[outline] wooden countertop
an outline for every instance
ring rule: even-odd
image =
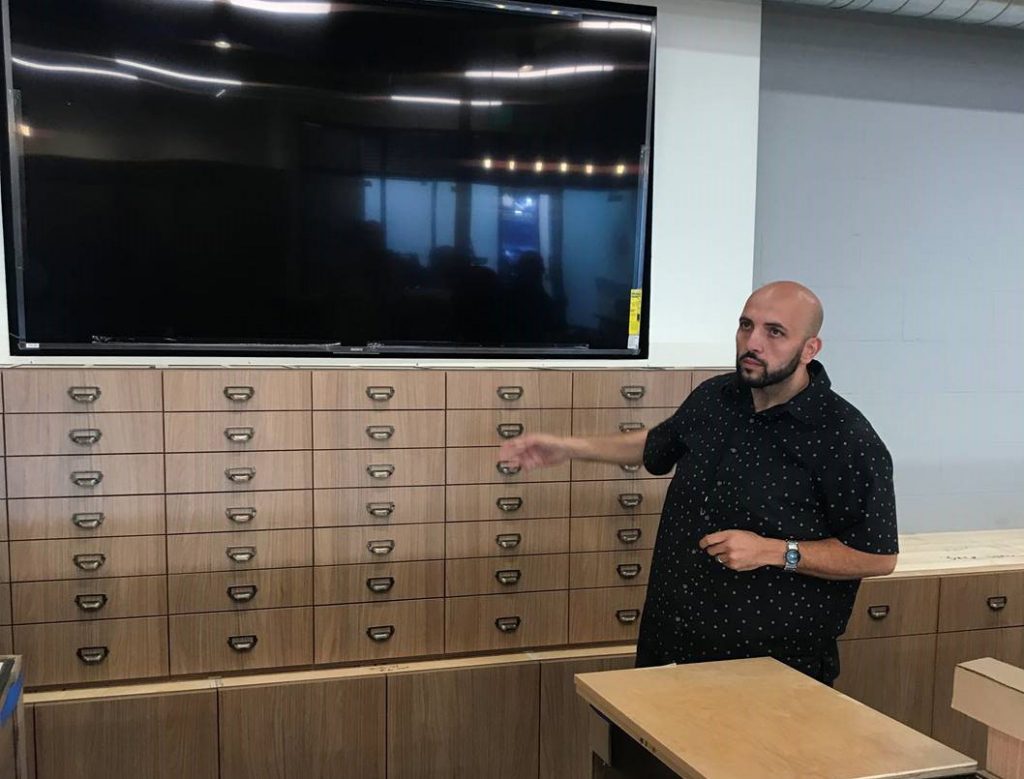
[[[935,533],[909,534],[900,536],[900,553],[896,569],[890,577],[930,576],[987,572],[1024,569],[1024,528],[1020,529],[964,531]]]
[[[576,692],[684,779],[841,779],[900,779],[955,776],[974,772],[977,762],[815,681],[771,658],[755,659],[580,674],[576,676]]]

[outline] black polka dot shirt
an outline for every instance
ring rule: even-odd
[[[889,555],[898,552],[897,530],[891,456],[863,414],[834,392],[824,368],[816,361],[809,365],[811,380],[807,388],[785,404],[755,413],[750,389],[738,384],[734,374],[716,377],[698,386],[672,417],[650,430],[644,454],[644,466],[655,475],[677,468],[669,488],[658,533],[638,643],[638,666],[772,656],[829,684],[838,673],[836,639],[845,630],[860,581],[832,581],[768,566],[749,572],[734,572],[698,548],[701,537],[720,530],[740,529],[779,539],[816,540],[834,537],[856,550]]]

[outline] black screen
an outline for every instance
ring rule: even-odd
[[[14,353],[69,350],[261,351],[394,351],[637,354],[641,343],[629,338],[631,290],[644,287],[653,18],[576,9],[456,3],[297,2],[270,0],[8,0],[13,122],[7,240]]]

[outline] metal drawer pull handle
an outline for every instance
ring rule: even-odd
[[[618,503],[624,508],[635,508],[641,505],[643,501],[643,495],[636,493],[618,494]]]
[[[82,647],[77,650],[76,654],[83,663],[90,664],[97,664],[102,662],[109,656],[109,648],[105,646],[97,646],[95,647]]]
[[[254,507],[230,507],[225,510],[227,518],[233,522],[241,524],[251,522],[255,517],[258,510]]]
[[[243,483],[252,481],[255,477],[257,470],[253,467],[237,467],[235,468],[229,468],[225,469],[225,476],[231,481],[237,483]]]
[[[93,512],[83,513],[73,513],[71,519],[72,523],[78,528],[88,530],[96,529],[103,523],[105,516],[103,512]]]
[[[388,517],[394,512],[395,508],[394,502],[371,502],[366,504],[366,508],[369,514],[375,517]]]
[[[253,398],[255,393],[255,388],[251,386],[228,386],[223,389],[224,396],[230,400],[236,402],[244,402]]]
[[[877,605],[868,607],[868,614],[871,619],[876,620],[881,620],[887,617],[890,611],[889,605]]]
[[[254,649],[258,642],[258,637],[255,635],[240,635],[238,636],[232,636],[227,639],[228,645],[234,650],[238,652],[247,652]]]
[[[640,613],[640,609],[622,609],[616,611],[616,617],[621,624],[630,624],[634,623],[639,619]]]
[[[394,426],[388,425],[372,425],[366,427],[366,433],[372,440],[383,441],[391,439],[395,432]]]
[[[497,432],[500,437],[507,439],[515,438],[523,434],[525,428],[522,423],[502,423],[497,426]]]
[[[106,560],[106,556],[100,552],[95,554],[77,554],[73,556],[73,562],[75,566],[84,571],[94,571],[103,566]]]
[[[496,536],[496,542],[498,546],[504,549],[511,549],[516,547],[521,543],[522,537],[520,533],[509,533],[507,534],[500,534]]]
[[[231,442],[248,442],[254,439],[255,431],[253,427],[229,427],[224,430],[224,434],[227,440]]]
[[[365,391],[367,396],[374,401],[387,401],[394,397],[395,393],[395,388],[392,386],[368,386]]]
[[[625,472],[630,473],[634,473],[639,471],[642,465],[638,464],[623,464],[619,467]]]
[[[393,625],[385,625],[383,626],[372,626],[367,629],[366,633],[370,639],[377,642],[381,642],[389,640],[395,634],[395,629]]]
[[[69,438],[76,444],[84,446],[89,446],[98,442],[102,437],[102,431],[98,429],[72,429],[69,433]]]
[[[253,546],[242,546],[240,547],[228,547],[226,550],[227,557],[233,561],[239,563],[243,563],[251,561],[256,555],[256,548]]]
[[[627,386],[621,386],[620,391],[622,397],[628,400],[637,400],[643,398],[646,392],[646,388],[644,386],[636,385],[629,385]]]
[[[632,579],[639,575],[642,569],[642,565],[635,563],[629,564],[621,564],[616,567],[619,576],[624,579]]]
[[[514,401],[520,399],[524,391],[522,386],[499,386],[496,391],[499,398],[508,401]]]
[[[393,587],[395,582],[394,577],[387,576],[389,577],[372,577],[367,579],[366,582],[367,587],[371,592],[378,593],[384,593],[390,591]]]
[[[74,600],[77,607],[84,611],[97,611],[103,608],[108,601],[108,595],[102,594],[79,594],[75,596]]]
[[[987,598],[987,604],[990,609],[994,611],[999,611],[1006,607],[1008,600],[1007,596],[995,596]]]
[[[521,465],[512,465],[507,461],[499,461],[496,465],[498,472],[506,476],[514,475],[519,473],[521,469]]]
[[[72,386],[66,392],[72,400],[81,403],[91,403],[96,401],[102,394],[101,389],[97,386]]]
[[[620,422],[618,426],[619,432],[626,433],[644,430],[645,428],[645,424],[641,422]]]
[[[367,548],[372,554],[379,555],[386,555],[393,551],[395,547],[395,541],[390,539],[385,540],[372,540],[367,543]]]
[[[507,513],[519,510],[523,504],[523,497],[499,497],[496,502],[497,507],[502,511]]]
[[[521,570],[517,569],[496,570],[495,577],[498,582],[503,585],[513,585],[518,583],[521,577]]]
[[[103,473],[100,471],[73,471],[70,476],[71,481],[77,486],[84,487],[93,487],[99,485],[103,479]]]
[[[617,536],[622,543],[629,544],[635,543],[642,537],[642,532],[640,528],[624,528],[617,531]]]
[[[504,633],[510,633],[515,631],[521,626],[521,618],[517,616],[511,616],[509,617],[500,617],[495,620],[495,625],[497,629]]]
[[[238,603],[250,602],[258,593],[258,585],[234,585],[227,588],[227,594],[230,599]]]
[[[386,479],[393,475],[395,470],[395,466],[391,464],[371,464],[366,467],[366,470],[370,477],[379,480]]]

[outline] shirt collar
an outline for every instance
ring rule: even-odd
[[[810,425],[821,425],[825,420],[825,398],[831,387],[831,382],[822,364],[816,360],[812,360],[807,367],[810,378],[808,386],[784,404],[774,407],[766,412],[776,416],[785,412]],[[735,379],[723,385],[723,392],[733,399],[752,409],[753,400],[750,388],[742,385]]]

